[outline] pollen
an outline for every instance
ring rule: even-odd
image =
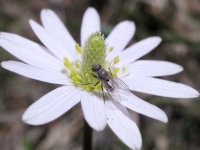
[[[114,48],[115,47],[110,47],[109,50],[109,52],[112,52]]]
[[[120,68],[115,68],[112,72],[113,75],[116,76],[117,76],[117,74],[120,70]]]
[[[67,58],[65,56],[63,59],[65,67],[69,69],[71,68],[71,64]]]
[[[77,53],[81,54],[82,53],[82,49],[78,43],[75,45],[75,48],[77,52]]]
[[[113,64],[117,64],[119,61],[119,56],[117,56],[115,57],[113,62],[115,63]]]
[[[76,69],[80,68],[80,63],[81,62],[77,61],[74,66],[76,67],[74,68],[78,68]]]

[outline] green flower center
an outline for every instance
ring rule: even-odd
[[[107,50],[104,37],[102,36],[100,32],[96,32],[89,36],[87,40],[85,42],[83,47],[81,48],[77,43],[75,47],[77,52],[81,55],[81,61],[71,62],[65,57],[64,58],[64,63],[65,67],[69,70],[69,78],[71,78],[74,84],[78,86],[82,86],[84,89],[91,90],[101,90],[101,84],[94,86],[98,81],[91,73],[95,74],[92,70],[92,65],[95,64],[100,64],[104,69],[108,70],[109,64],[109,62],[106,62],[106,52],[110,52],[113,50],[113,46]],[[112,70],[112,74],[116,75],[119,72],[120,68],[115,68]],[[115,64],[119,62],[119,56],[118,56],[113,59],[113,64]]]
[[[81,72],[82,72],[85,83],[91,83],[96,84],[93,82],[97,82],[97,80],[90,74],[92,73],[91,70],[93,64],[99,64],[103,67],[101,68],[105,68],[106,49],[106,46],[104,38],[99,32],[95,32],[97,33],[92,34],[86,41],[83,47],[82,59]],[[88,77],[89,76],[91,77]]]

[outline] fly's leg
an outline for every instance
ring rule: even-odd
[[[111,71],[110,66],[109,67],[109,71],[111,76],[113,77],[113,75]]]
[[[109,71],[111,75],[112,73],[110,67],[109,66]]]
[[[95,78],[97,78],[97,76],[92,73],[90,74]]]
[[[100,82],[101,81],[96,81],[98,82],[94,84],[94,86],[98,85]]]
[[[109,68],[108,66],[110,74],[113,78],[113,75],[110,68],[111,64],[110,62],[109,64]]]
[[[84,85],[88,85],[93,83],[88,83],[86,84],[81,84]]]
[[[97,81],[93,86],[97,86],[100,82],[101,81]],[[82,84],[84,85],[88,85],[93,83],[86,83],[88,84]]]
[[[93,85],[95,86],[99,84],[100,82],[100,80],[98,81]],[[90,74],[95,78],[97,78],[97,76],[92,73]]]
[[[105,98],[104,91],[102,83],[101,86],[102,92],[104,103],[105,105]]]
[[[104,103],[105,105],[105,98],[103,89],[103,85],[101,83],[101,87],[103,96]],[[100,83],[100,80],[98,81],[93,85],[96,86]],[[92,74],[94,78],[97,78],[97,76],[91,73],[91,76]]]
[[[91,75],[95,78],[97,78],[97,76],[92,73],[89,74]],[[98,85],[100,81],[98,81],[94,86]],[[84,84],[84,85],[88,85],[93,83],[86,83],[88,84]]]
[[[105,105],[105,97],[103,87],[102,83],[101,86],[103,97],[104,103]],[[90,74],[95,78],[97,78],[97,76],[92,73]],[[98,82],[94,84],[94,86],[98,85],[100,82],[101,81],[96,81]],[[110,71],[110,68],[109,69]]]

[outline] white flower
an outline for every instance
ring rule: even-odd
[[[159,108],[146,102],[132,94],[128,96],[124,96],[125,99],[120,104],[115,102],[110,98],[105,100],[105,105],[100,91],[95,86],[95,90],[88,91],[87,89],[92,89],[91,85],[85,86],[78,81],[83,80],[83,78],[79,76],[81,73],[80,67],[83,59],[79,56],[87,39],[94,33],[100,30],[100,17],[94,8],[88,8],[85,13],[83,18],[81,30],[81,44],[82,48],[78,46],[68,31],[54,12],[48,9],[42,10],[41,14],[42,26],[30,19],[30,24],[34,32],[46,47],[46,48],[29,40],[14,34],[1,32],[0,37],[0,46],[16,57],[24,62],[10,61],[1,62],[2,67],[8,70],[24,76],[30,78],[50,83],[64,85],[45,95],[29,107],[23,115],[22,120],[27,123],[33,125],[39,125],[47,123],[54,120],[62,115],[79,102],[81,101],[83,112],[85,119],[92,128],[98,131],[103,130],[107,124],[120,139],[128,146],[133,149],[140,149],[142,141],[140,132],[136,124],[132,119],[126,108],[126,107],[134,111],[147,116],[164,122],[168,121],[166,114]],[[184,69],[176,64],[164,61],[136,60],[153,50],[161,41],[160,37],[153,37],[147,38],[127,48],[125,48],[134,34],[135,30],[135,26],[133,22],[129,21],[123,21],[116,26],[105,40],[107,44],[108,52],[106,58],[108,62],[114,64],[111,69],[122,80],[128,85],[131,90],[165,97],[184,98],[189,98],[198,97],[199,93],[190,87],[182,84],[155,78],[156,77],[175,74],[180,72]],[[63,63],[63,57],[66,57]]]

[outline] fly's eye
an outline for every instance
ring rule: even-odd
[[[97,70],[95,65],[92,66],[92,71],[95,72]]]
[[[95,68],[93,67],[92,66],[92,71],[95,72]]]
[[[92,66],[92,71],[94,72],[98,71],[101,67],[101,65],[95,64],[93,65]]]

